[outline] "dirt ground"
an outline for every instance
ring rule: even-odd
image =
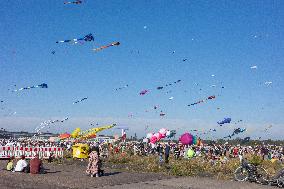
[[[0,189],[39,189],[68,189],[66,188],[75,189],[103,188],[118,189],[134,189],[132,188],[151,189],[159,188],[168,189],[190,189],[188,188],[197,189],[209,188],[216,189],[228,188],[235,189],[263,189],[274,188],[267,186],[263,186],[252,183],[243,183],[232,181],[222,181],[209,178],[179,177],[175,177],[153,173],[137,173],[105,169],[105,176],[97,178],[91,178],[85,174],[86,162],[78,162],[71,164],[65,164],[61,165],[53,164],[43,164],[47,170],[47,174],[35,175],[23,173],[17,173],[9,172],[4,170],[7,161],[0,160]]]

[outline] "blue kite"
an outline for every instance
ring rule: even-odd
[[[223,118],[225,119],[219,122],[217,122],[221,127],[223,124],[230,123],[231,122],[231,118]]]

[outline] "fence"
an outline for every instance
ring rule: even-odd
[[[7,159],[14,156],[15,158],[19,158],[23,155],[25,155],[26,158],[33,158],[37,153],[39,156],[39,158],[43,158],[47,159],[50,155],[52,153],[54,158],[63,158],[63,155],[64,149],[60,147],[23,147],[5,146],[0,146],[0,159]]]

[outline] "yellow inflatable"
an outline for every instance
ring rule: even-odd
[[[77,138],[81,130],[80,128],[76,128],[71,134],[72,139],[73,138]]]
[[[73,145],[72,150],[73,148],[73,158],[77,158],[82,159],[88,158],[89,152],[89,145],[87,144],[83,144],[80,143]]]

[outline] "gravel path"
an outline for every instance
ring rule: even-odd
[[[173,177],[160,174],[150,173],[143,173],[121,172],[108,169],[105,169],[105,176],[97,178],[92,178],[85,175],[85,163],[78,163],[70,165],[63,165],[47,164],[44,166],[48,169],[48,173],[43,175],[34,175],[22,173],[14,173],[2,170],[0,172],[0,189],[39,189],[37,188],[45,189],[68,189],[66,188],[75,189],[79,188],[82,189],[96,188],[111,189],[134,189],[132,188],[151,189],[202,189],[206,188],[211,189],[263,189],[274,188],[267,186],[263,186],[252,183],[243,183],[232,181],[221,181],[208,178],[182,177]],[[0,161],[0,167],[5,168],[6,161]]]

